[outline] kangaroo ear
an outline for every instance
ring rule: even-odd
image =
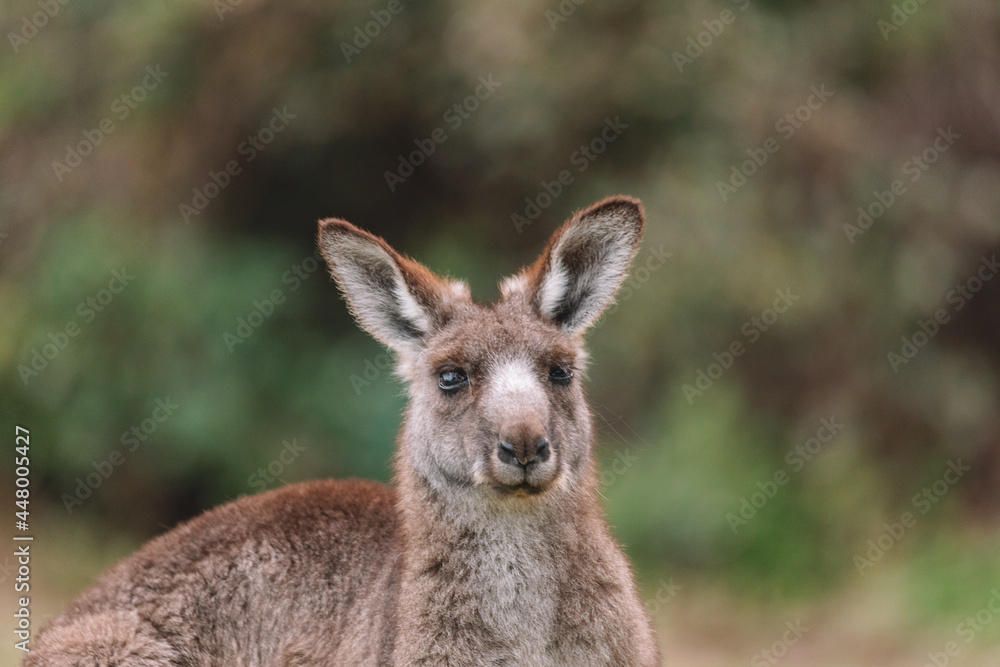
[[[636,252],[644,230],[645,218],[640,201],[627,197],[619,196],[606,199],[577,214],[554,234],[543,254],[535,264],[519,276],[507,281],[503,288],[505,297],[511,292],[526,288],[528,298],[539,316],[556,324],[569,333],[581,332],[592,325],[613,299],[625,277],[629,266]]]
[[[399,254],[383,240],[342,220],[326,219],[319,222],[318,245],[326,260],[332,275],[346,299],[350,310],[361,327],[382,343],[400,353],[419,349],[426,337],[445,324],[450,317],[455,300],[469,300],[468,288],[464,283],[448,281],[439,278],[422,265]]]

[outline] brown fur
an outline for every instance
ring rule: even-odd
[[[410,399],[400,437],[396,465],[398,490],[364,481],[322,481],[294,485],[219,507],[161,536],[112,569],[42,632],[24,665],[82,666],[211,665],[534,666],[652,667],[660,662],[649,618],[637,594],[628,563],[609,531],[597,500],[592,425],[580,380],[587,362],[581,335],[612,299],[635,252],[645,222],[637,201],[612,197],[580,213],[557,232],[537,263],[504,283],[500,302],[489,307],[473,303],[464,284],[440,279],[381,240],[342,221],[320,222],[320,245],[358,323],[396,351]]]

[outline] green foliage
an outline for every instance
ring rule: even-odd
[[[998,577],[987,543],[969,537],[969,526],[996,521],[1000,407],[997,279],[961,296],[1000,244],[1000,174],[988,62],[971,54],[996,52],[996,9],[962,10],[958,3],[927,3],[887,37],[878,28],[899,3],[720,2],[714,5],[643,2],[585,3],[552,25],[556,2],[413,2],[347,59],[344,51],[380,6],[343,3],[214,3],[184,1],[120,4],[74,0],[0,63],[0,422],[30,425],[38,444],[33,465],[39,500],[53,512],[117,449],[125,462],[68,516],[145,536],[218,502],[281,484],[321,476],[391,478],[391,453],[405,398],[379,347],[356,330],[314,253],[315,220],[338,215],[372,230],[437,271],[466,278],[483,301],[495,297],[498,278],[533,260],[552,230],[575,209],[617,191],[643,198],[649,218],[646,239],[619,305],[591,334],[590,392],[599,421],[607,506],[617,533],[649,581],[665,571],[718,579],[742,595],[800,599],[859,582],[853,559],[951,459],[962,458],[973,470],[873,571],[906,579],[918,623],[964,613]],[[726,518],[780,470],[790,479],[735,533]],[[824,417],[846,426],[799,470],[791,471],[787,453],[812,438]],[[448,135],[392,190],[385,178],[439,127]],[[675,57],[725,9],[736,17],[682,68]],[[491,75],[501,85],[455,126],[447,114]],[[115,126],[69,171],[55,170],[105,119]],[[614,118],[628,126],[591,161],[581,153]],[[738,342],[743,349],[698,396],[687,390]],[[116,270],[135,276],[99,310],[86,304],[107,290]],[[14,3],[6,27],[15,32],[37,4]],[[22,376],[48,344],[55,353],[38,375]],[[795,294],[793,304],[767,321],[782,289]],[[276,110],[293,116],[285,128],[263,134]],[[942,150],[933,143],[948,126],[961,136]],[[180,406],[161,422],[155,420],[158,399]],[[913,158],[935,148],[935,162],[914,171]],[[295,442],[295,459],[277,466],[285,442]],[[135,427],[147,438],[131,451],[125,442]],[[573,182],[549,194],[564,170]],[[147,67],[169,73],[154,85]]]

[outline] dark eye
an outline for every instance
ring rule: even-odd
[[[569,385],[573,375],[572,369],[564,367],[557,367],[550,368],[549,377],[550,381],[556,384],[562,385],[564,386]]]
[[[467,385],[469,381],[465,372],[459,369],[443,370],[439,374],[439,387],[446,392],[452,393]]]

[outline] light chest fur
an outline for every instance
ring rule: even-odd
[[[475,638],[471,645],[484,665],[554,665],[552,639],[557,626],[560,594],[559,549],[550,518],[535,508],[513,513],[507,508],[484,507],[472,498],[455,498],[449,505],[455,513],[446,530],[434,530],[439,540],[437,548],[423,549],[404,583],[404,597],[412,590],[416,604],[424,607],[418,615],[442,620],[436,635],[450,623],[457,627],[475,627],[482,636]],[[460,631],[453,639],[459,645],[467,643]],[[466,600],[465,590],[477,592]]]

